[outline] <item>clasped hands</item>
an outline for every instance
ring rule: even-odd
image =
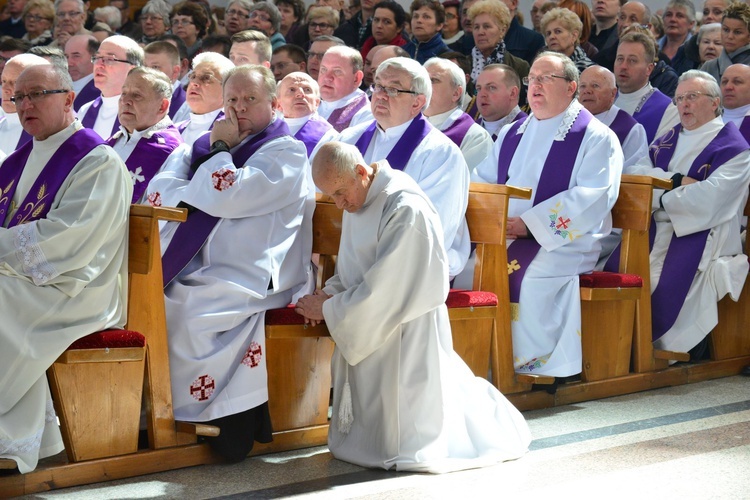
[[[309,294],[299,299],[295,307],[295,312],[303,316],[305,320],[305,324],[309,324],[313,327],[321,323],[324,319],[322,309],[324,302],[332,296],[326,293],[322,290],[318,289],[313,294]]]

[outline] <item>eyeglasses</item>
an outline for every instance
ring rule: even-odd
[[[321,60],[324,55],[324,53],[312,52],[308,52],[308,60],[316,59]]]
[[[234,9],[230,9],[225,12],[225,17],[235,16],[246,19],[250,18],[250,15],[238,10]]]
[[[678,105],[684,102],[692,103],[696,101],[698,97],[702,96],[713,97],[709,95],[701,92],[688,92],[679,96],[675,96],[672,100],[673,104]]]
[[[266,14],[258,11],[254,11],[250,13],[248,17],[251,19],[257,19],[266,22],[271,22],[271,21],[270,17]]]
[[[533,84],[546,85],[550,84],[555,78],[559,79],[568,80],[568,78],[564,76],[556,75],[543,75],[539,76],[523,77],[522,81],[524,85],[529,86]]]
[[[81,15],[82,13],[83,12],[74,11],[70,11],[68,12],[56,12],[56,17],[59,18],[74,18]]]
[[[204,73],[199,75],[195,73],[191,73],[188,77],[189,82],[204,86],[212,83],[215,81],[220,81],[210,73]]]
[[[25,94],[23,93],[16,93],[10,97],[10,101],[15,104],[18,105],[23,102],[24,98],[28,98],[31,103],[35,103],[41,100],[45,96],[54,94],[58,94],[67,93],[71,90],[59,89],[55,90],[43,90],[33,91]]]
[[[374,84],[370,86],[370,89],[373,94],[377,92],[382,92],[386,93],[388,97],[393,98],[397,97],[400,94],[407,94],[418,95],[419,93],[414,91],[398,89],[394,87],[385,87],[379,84]]]
[[[52,21],[47,18],[42,16],[30,14],[27,14],[24,19],[29,21],[38,22],[43,20],[47,20]]]
[[[130,62],[131,61],[116,58],[111,56],[92,56],[91,59],[92,64],[97,64],[97,62],[101,62],[104,66],[111,66],[116,63],[134,64]]]
[[[327,23],[317,23],[311,22],[307,24],[311,29],[315,30],[317,29],[322,30],[332,28],[333,26]]]
[[[183,26],[194,25],[194,22],[188,19],[181,19],[183,20],[178,19],[174,19],[170,22],[172,26]]]
[[[163,17],[162,16],[154,15],[142,15],[140,18],[141,21],[152,22],[156,22],[161,21],[166,23]]]

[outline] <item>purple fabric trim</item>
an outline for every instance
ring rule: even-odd
[[[472,125],[476,123],[471,116],[464,112],[459,118],[452,123],[449,127],[442,131],[445,135],[453,141],[456,145],[460,147],[465,137]]]
[[[743,120],[739,128],[740,133],[741,133],[746,140],[750,143],[750,116],[746,116]]]
[[[162,256],[163,270],[163,280],[165,288],[187,265],[202,248],[211,232],[220,219],[197,209],[188,215],[187,221],[179,225],[169,245]],[[248,159],[265,144],[273,140],[290,134],[287,124],[282,119],[277,119],[232,154],[232,161],[237,169],[243,168]],[[194,144],[191,159],[193,163],[210,150],[210,134],[204,134]]]
[[[577,154],[581,146],[588,125],[593,117],[587,110],[581,109],[574,123],[563,141],[554,141],[548,154],[540,176],[533,202],[534,206],[568,189]],[[509,275],[510,298],[511,302],[518,303],[522,283],[525,272],[541,247],[535,239],[519,239],[508,247],[508,261],[509,269],[514,267],[514,272]],[[520,143],[523,134],[516,133],[524,121],[518,120],[505,135],[500,151],[498,163],[498,184],[506,184],[508,177],[508,172],[511,161]]]
[[[480,111],[479,113],[476,97],[473,97],[467,110],[465,111],[476,123],[481,125],[482,117]]]
[[[659,283],[652,293],[652,332],[653,340],[659,339],[673,326],[680,312],[693,281],[702,256],[710,229],[679,237],[673,233],[665,258]],[[687,175],[699,181],[704,180],[728,161],[750,147],[734,124],[728,122],[711,142],[697,155]],[[667,156],[672,157],[675,147],[667,149],[667,155],[658,154],[657,161],[661,164]],[[674,145],[679,134],[680,125],[671,130],[676,131]]]
[[[177,90],[174,91],[171,99],[168,114],[170,118],[173,118],[175,114],[180,108],[184,103],[186,99],[186,93],[182,86],[178,84]]]
[[[328,121],[337,132],[341,132],[348,127],[355,114],[369,102],[365,94],[361,94],[343,107],[335,109],[329,116]]]
[[[84,127],[92,130],[97,120],[99,113],[101,109],[101,105],[103,101],[101,96],[98,96],[93,102],[82,119],[81,122]],[[110,137],[118,131],[120,126],[119,117],[116,117],[113,126]]]
[[[105,142],[96,133],[87,129],[80,129],[74,133],[58,148],[44,167],[8,225],[10,227],[44,218],[50,210],[52,202],[63,183],[76,165],[97,146]],[[29,141],[7,158],[0,169],[0,215],[0,221],[5,219],[20,178],[33,147],[33,142]]]
[[[434,127],[419,113],[412,121],[399,140],[394,146],[386,158],[392,168],[403,171],[411,158],[415,150]],[[376,130],[377,122],[373,121],[360,137],[355,144],[363,156],[364,156],[374,136]],[[374,158],[373,161],[378,161],[378,158]]]
[[[83,87],[80,92],[76,97],[74,101],[74,111],[78,112],[77,111],[85,104],[92,101],[100,96],[101,94],[100,90],[95,87],[94,81],[93,79]]]
[[[639,124],[633,117],[623,110],[619,110],[615,118],[609,127],[616,135],[621,145],[623,144],[628,135],[636,124]]]
[[[633,114],[633,118],[644,126],[647,136],[647,140],[650,145],[653,142],[664,113],[672,100],[657,89],[641,107],[641,109]]]
[[[307,151],[308,159],[312,153],[312,152],[325,133],[332,129],[332,126],[325,120],[324,120],[317,115],[313,115],[299,130],[294,136],[297,139],[304,143]]]
[[[125,164],[133,177],[141,176],[145,179],[139,182],[135,181],[132,200],[133,204],[137,203],[143,195],[150,181],[170,154],[183,142],[178,130],[172,125],[166,128],[155,132],[148,138],[141,137]],[[113,147],[117,139],[113,136],[107,143]]]

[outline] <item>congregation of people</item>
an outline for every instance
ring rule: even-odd
[[[750,5],[726,0],[705,0],[701,18],[691,0],[670,0],[660,14],[642,2],[622,0],[535,0],[529,13],[533,29],[524,27],[517,0],[414,0],[407,11],[395,0],[319,0],[308,8],[301,0],[232,0],[222,9],[202,0],[149,0],[132,19],[128,0],[113,0],[95,10],[82,0],[9,0],[0,23],[1,116],[0,126],[0,310],[5,321],[0,331],[0,458],[13,459],[23,474],[64,449],[44,372],[73,341],[99,330],[124,327],[126,316],[128,211],[131,204],[188,209],[187,222],[162,222],[160,233],[174,418],[218,426],[220,435],[204,438],[227,463],[240,461],[259,443],[273,440],[266,367],[265,312],[292,304],[307,324],[325,323],[335,343],[329,447],[336,458],[367,467],[437,473],[489,465],[522,457],[532,438],[521,414],[488,380],[475,376],[453,350],[445,300],[451,287],[471,289],[475,262],[466,216],[471,181],[532,188],[531,200],[511,199],[506,229],[514,367],[517,373],[548,375],[564,383],[582,373],[580,275],[612,268],[620,243],[611,218],[623,173],[671,179],[672,189],[655,190],[650,258],[654,347],[704,358],[707,337],[718,321],[717,302],[726,295],[737,301],[750,267],[743,251],[743,213],[750,187]],[[328,195],[344,213],[335,275],[317,290],[311,231],[316,192]]]

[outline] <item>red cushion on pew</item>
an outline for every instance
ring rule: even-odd
[[[643,279],[638,275],[595,271],[594,273],[580,275],[580,286],[588,288],[635,288],[643,286]]]
[[[265,317],[265,325],[304,325],[304,318],[302,315],[295,313],[295,304],[289,304],[287,307],[283,308],[267,310]]]
[[[482,291],[450,290],[449,294],[446,301],[446,306],[449,308],[475,307],[490,306],[497,306],[498,302],[497,297],[494,293]]]
[[[69,350],[111,348],[136,347],[144,347],[146,343],[145,337],[136,331],[111,329],[95,333],[84,337],[75,341],[68,349]]]

